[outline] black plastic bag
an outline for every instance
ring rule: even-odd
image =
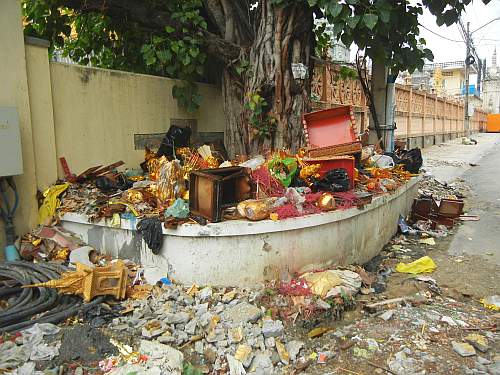
[[[323,179],[319,180],[313,180],[313,190],[316,191],[344,192],[349,190],[350,181],[347,172],[344,168],[339,168],[328,171],[325,175]]]
[[[133,185],[123,174],[119,174],[116,179],[112,179],[106,176],[101,176],[95,179],[95,183],[96,187],[102,191],[107,192],[118,189],[123,191],[129,189]]]
[[[153,254],[159,254],[160,250],[162,246],[163,239],[162,226],[161,221],[157,218],[145,218],[138,223],[136,228],[138,232],[139,232],[150,249],[152,250]]]
[[[423,160],[420,148],[415,148],[408,151],[402,151],[400,155],[398,155],[398,160],[394,160],[396,164],[403,164],[405,170],[411,173],[416,174],[418,173],[423,163]]]
[[[169,129],[162,141],[156,155],[157,157],[166,156],[170,160],[175,159],[175,149],[181,147],[185,147],[189,146],[191,133],[191,128],[183,128],[173,125]]]

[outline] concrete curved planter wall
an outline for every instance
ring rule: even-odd
[[[147,280],[154,281],[166,276],[184,284],[240,286],[250,286],[263,283],[267,279],[277,278],[284,269],[290,273],[334,265],[361,264],[376,256],[384,245],[396,231],[398,215],[407,213],[418,190],[418,179],[414,178],[391,194],[376,198],[362,210],[357,208],[295,218],[274,222],[270,220],[256,222],[242,221],[232,221],[205,225],[182,225],[176,230],[164,230],[163,246],[159,255],[152,254],[135,230],[136,221],[122,220],[120,228],[111,228],[106,222],[88,223],[85,216],[74,214],[65,214],[62,219],[63,227],[78,234],[92,246],[115,257],[126,258],[139,262],[144,266]]]

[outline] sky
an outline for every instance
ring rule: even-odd
[[[429,31],[420,26],[420,36],[424,38],[427,42],[426,47],[432,50],[434,57],[434,62],[445,62],[463,60],[465,59],[465,45],[457,23],[448,27],[444,26],[439,27],[436,23],[435,17],[424,7],[424,14],[419,17],[419,23],[432,31]],[[500,20],[497,20],[475,32],[472,35],[476,49],[480,58],[487,60],[487,66],[491,66],[491,58],[496,45],[497,51],[497,59],[500,66]],[[495,18],[500,17],[500,0],[492,0],[486,5],[480,0],[472,0],[472,3],[467,6],[465,13],[462,14],[462,19],[465,27],[467,22],[470,22],[470,31],[473,31]],[[354,61],[357,49],[354,44],[351,48],[351,61]],[[416,3],[416,0],[410,0],[411,3]]]
[[[420,24],[431,30],[431,32],[421,27],[421,36],[427,41],[427,47],[433,51],[435,62],[442,62],[462,60],[465,58],[465,45],[457,24],[449,27],[443,26],[437,26],[434,16],[426,10],[419,20]],[[496,45],[497,51],[497,57],[500,52],[500,19],[493,22],[477,31],[472,33],[472,38],[477,51],[480,58],[487,60],[487,66],[491,66],[491,57]],[[474,31],[485,24],[492,19],[500,17],[500,0],[491,0],[489,4],[485,5],[481,0],[474,0],[466,8],[466,12],[461,16],[465,27],[467,22],[470,22],[470,30]],[[454,41],[448,40],[442,37],[445,37]]]

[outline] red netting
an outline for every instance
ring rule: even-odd
[[[298,217],[311,214],[321,213],[323,211],[314,205],[314,201],[315,203],[320,196],[314,197],[319,193],[315,193],[311,194],[305,194],[306,201],[303,206],[303,212],[299,212],[295,205],[290,203],[284,205],[277,208],[275,211],[277,214],[279,219],[282,219],[294,217]]]
[[[305,195],[305,201],[306,203],[310,203],[312,204],[316,203],[323,193],[324,192],[319,192],[315,193],[310,193]]]
[[[292,279],[289,283],[281,282],[279,289],[279,293],[283,295],[296,296],[307,296],[312,294],[310,289],[305,280],[301,279]]]
[[[284,195],[285,188],[279,183],[279,181],[272,177],[267,167],[263,166],[251,172],[251,176],[253,180],[257,185],[257,189],[258,197],[280,197]]]
[[[336,204],[336,208],[341,210],[345,210],[356,206],[358,201],[358,199],[356,195],[351,191],[346,191],[348,192],[337,192],[333,193],[334,198],[335,196]]]

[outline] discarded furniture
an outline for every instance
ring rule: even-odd
[[[207,169],[190,172],[190,209],[191,213],[201,216],[213,222],[218,222],[222,220],[222,212],[224,208],[232,206],[241,201],[251,198],[251,191],[250,180],[245,168],[239,167],[226,167],[228,168]]]
[[[355,131],[355,123],[354,114],[351,105],[303,114],[303,120],[304,132],[307,144],[306,155],[309,157],[319,157],[345,155],[356,154],[361,153],[362,145],[357,138]]]
[[[452,228],[463,213],[464,201],[456,199],[442,199],[439,203],[432,197],[422,197],[420,198],[415,198],[412,207],[412,212],[411,217],[413,221],[424,220],[430,220],[432,223],[432,229],[435,229],[437,225],[443,225],[449,228]]]

